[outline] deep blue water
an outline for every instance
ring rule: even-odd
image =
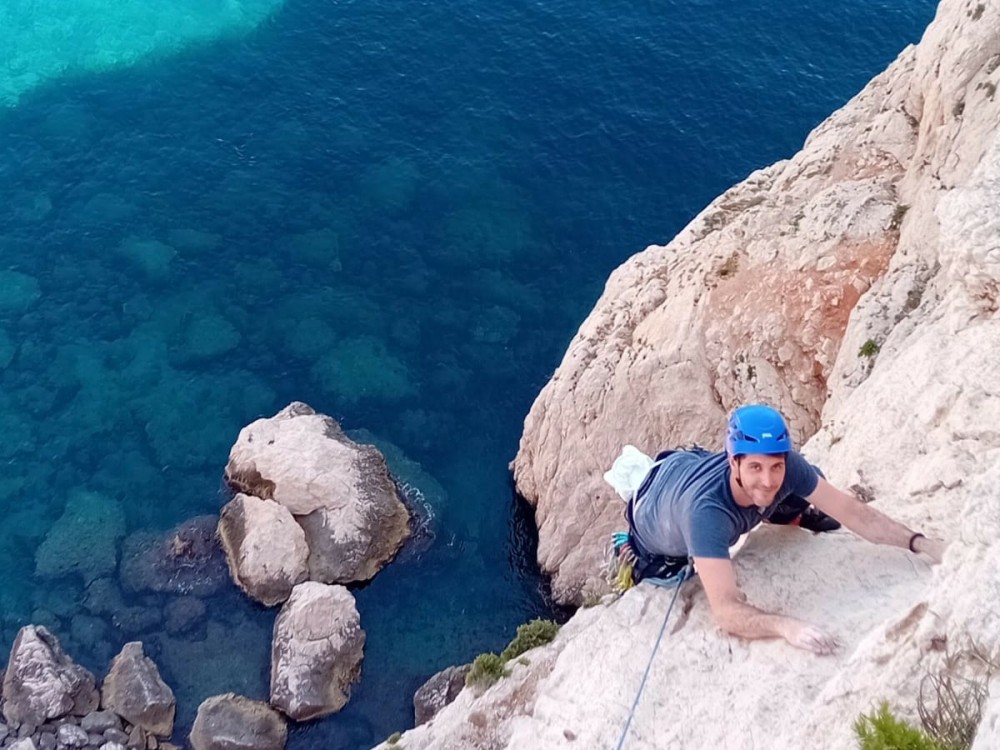
[[[390,464],[423,492],[433,512],[433,541],[388,567],[356,596],[368,640],[361,682],[343,713],[293,732],[291,747],[366,748],[412,723],[411,692],[433,672],[505,645],[520,622],[552,612],[533,562],[530,527],[515,505],[508,471],[528,408],[615,266],[648,244],[666,242],[712,198],[752,170],[795,153],[807,133],[918,37],[934,13],[930,0],[644,3],[347,1],[290,0],[255,31],[125,67],[49,79],[0,110],[0,274],[0,508],[4,519],[0,550],[0,649],[6,650],[21,624],[45,621],[81,661],[103,674],[107,656],[132,636],[85,613],[83,581],[76,575],[54,580],[36,575],[36,552],[74,491],[86,489],[119,506],[127,532],[159,530],[222,506],[221,472],[239,427],[296,399],[396,447]],[[158,624],[139,634],[178,693],[181,724],[189,723],[201,698],[230,689],[264,699],[272,616],[230,590],[208,601],[208,621],[184,638],[169,641]],[[82,536],[66,548],[70,557],[91,543]]]

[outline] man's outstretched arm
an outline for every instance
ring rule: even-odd
[[[936,562],[940,562],[944,547],[940,540],[919,536],[914,539],[915,532],[904,525],[892,519],[869,505],[863,503],[854,496],[840,490],[824,479],[820,478],[816,490],[806,498],[815,507],[839,521],[846,527],[869,542],[907,548],[913,538],[913,551],[926,554]]]
[[[733,565],[730,559],[694,557],[694,563],[715,618],[721,628],[733,635],[748,639],[783,638],[792,645],[819,654],[829,654],[834,652],[838,645],[836,640],[821,629],[792,617],[768,613],[747,603],[746,597],[738,586]]]

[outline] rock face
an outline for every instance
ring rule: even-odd
[[[971,750],[989,750],[1000,746],[1000,677],[994,677],[989,686],[989,696],[984,707],[980,727]]]
[[[307,582],[295,587],[289,600],[282,608],[275,623],[272,652],[270,703],[298,722],[339,711],[349,699],[351,683],[358,679],[365,637],[352,595],[343,587]]]
[[[317,413],[307,405],[294,402],[270,419],[258,420],[243,429],[231,451],[225,478],[235,490],[266,500],[272,500],[288,509],[304,527],[309,548],[309,578],[326,583],[347,583],[369,579],[396,554],[409,533],[409,517],[380,453],[372,446],[359,445],[347,438],[333,419]]]
[[[536,504],[540,562],[555,575],[556,593],[573,601],[596,570],[606,533],[622,527],[622,505],[600,476],[623,445],[632,442],[649,451],[695,441],[718,448],[726,411],[743,401],[769,401],[788,414],[805,453],[837,486],[870,492],[878,509],[950,544],[939,567],[902,549],[871,545],[846,531],[816,536],[788,527],[755,529],[733,561],[750,603],[823,625],[842,641],[839,654],[821,659],[777,641],[744,642],[719,633],[698,580],[684,584],[623,745],[661,750],[709,747],[790,750],[821,745],[830,750],[856,750],[852,721],[885,699],[899,715],[918,725],[916,692],[922,675],[947,669],[951,654],[976,644],[997,659],[1000,649],[1000,461],[1000,119],[1000,3],[944,0],[919,46],[909,48],[862,92],[814,131],[796,157],[755,173],[714,202],[666,247],[651,247],[619,268],[531,412],[514,466],[519,489]],[[556,638],[478,698],[465,690],[430,723],[406,733],[399,742],[408,750],[614,748],[621,737],[673,593],[642,584],[608,606],[580,609]],[[991,698],[974,748],[995,747],[998,710]]]
[[[16,726],[24,725],[34,728],[49,720],[70,714],[83,715],[97,708],[99,698],[93,674],[72,661],[52,634],[42,626],[26,626],[20,630],[14,643],[3,680],[2,701],[2,712],[7,723]]]
[[[307,564],[309,555],[305,533],[285,507],[271,500],[264,500],[239,493],[222,511],[218,529],[232,577],[248,595],[267,606],[273,606],[286,600],[295,585],[304,581],[308,574]]]
[[[414,693],[415,724],[419,726],[427,722],[456,698],[465,686],[465,679],[472,665],[466,665],[455,667],[450,667],[434,675]]]
[[[109,672],[102,686],[102,708],[109,710],[151,734],[161,737],[168,737],[172,734],[175,711],[175,700],[173,692],[162,679],[154,662],[145,655],[141,642],[131,642],[126,644],[112,662]]]
[[[693,442],[719,449],[727,412],[741,403],[765,401],[779,407],[789,419],[798,444],[834,419],[847,398],[876,370],[905,351],[927,353],[929,341],[917,344],[926,321],[937,317],[941,332],[970,328],[968,337],[985,337],[971,327],[991,326],[997,286],[996,227],[991,209],[996,165],[996,19],[991,2],[975,21],[968,16],[958,29],[937,24],[919,48],[905,50],[892,67],[812,133],[797,156],[756,172],[718,198],[665,247],[651,246],[613,272],[599,301],[571,343],[562,362],[531,408],[513,468],[518,489],[537,509],[540,566],[554,574],[554,593],[561,601],[576,602],[599,560],[608,533],[622,526],[622,506],[600,477],[625,443],[653,452]],[[957,385],[962,379],[952,370],[943,380]],[[960,348],[947,347],[949,368]]]
[[[200,705],[190,735],[192,750],[283,750],[287,739],[287,728],[280,714],[264,703],[230,693],[209,698]]]

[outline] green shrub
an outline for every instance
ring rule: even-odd
[[[939,744],[922,731],[913,727],[892,714],[887,703],[883,702],[877,711],[867,715],[862,714],[854,723],[854,729],[859,741],[859,750],[945,750]]]
[[[499,656],[493,653],[485,653],[476,657],[466,677],[466,685],[486,688],[492,685],[505,675],[504,660]]]
[[[398,731],[391,734],[386,740],[386,744],[392,746],[397,750],[401,750],[401,746],[397,744],[401,738],[402,734]]]
[[[518,627],[516,636],[503,651],[500,655],[492,653],[481,654],[474,660],[466,678],[466,686],[489,687],[508,674],[505,664],[509,661],[536,647],[549,643],[554,639],[560,626],[552,620],[537,619]],[[527,659],[522,659],[518,662],[525,665],[530,663]]]
[[[532,649],[550,642],[554,639],[559,629],[559,625],[552,620],[536,619],[518,627],[516,636],[500,655],[500,659],[504,662],[511,660]]]
[[[872,339],[867,339],[859,350],[859,357],[872,358],[880,351],[880,347],[878,343]]]

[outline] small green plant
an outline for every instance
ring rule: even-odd
[[[466,677],[466,685],[469,686],[485,688],[491,686],[507,674],[504,665],[505,660],[493,653],[484,653],[476,657]]]
[[[859,350],[859,357],[872,358],[881,350],[879,345],[874,339],[867,339]]]
[[[532,649],[550,642],[554,639],[559,629],[559,625],[552,620],[536,619],[518,627],[516,636],[500,655],[500,659],[505,662],[515,658]]]
[[[860,750],[946,750],[941,745],[920,730],[897,718],[890,710],[887,702],[882,702],[878,710],[866,715],[862,713],[854,723],[854,729],[858,739]]]
[[[401,733],[397,731],[392,733],[387,739],[386,742],[387,745],[392,746],[398,750],[402,750],[402,747],[397,744],[401,738]]]
[[[523,656],[517,659],[518,663],[523,666],[527,666],[530,665],[530,660],[526,657]]]

